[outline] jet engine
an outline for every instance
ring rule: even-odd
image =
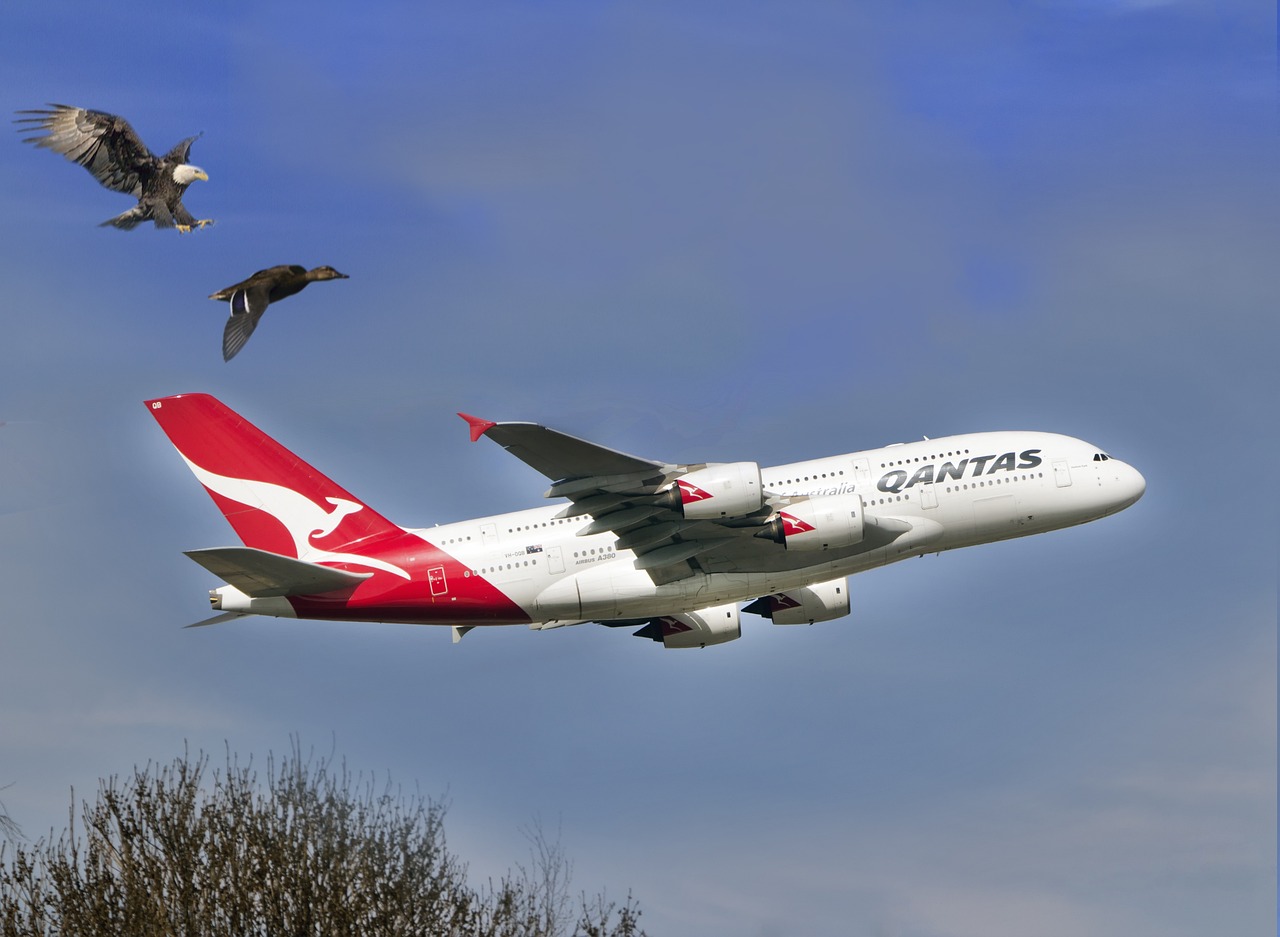
[[[744,516],[759,510],[765,502],[759,464],[754,462],[710,464],[704,468],[689,472],[678,479],[672,487],[663,492],[658,502],[664,506],[681,512],[685,518],[692,520],[717,520]]]
[[[634,634],[662,642],[666,648],[694,648],[724,643],[740,638],[740,613],[736,603],[655,618]]]
[[[839,618],[849,614],[850,606],[846,577],[762,597],[745,607],[744,611],[768,618],[776,625],[807,624]]]
[[[814,496],[779,510],[755,536],[783,544],[789,549],[808,551],[819,551],[847,547],[861,543],[864,533],[864,520],[862,498],[856,494]]]

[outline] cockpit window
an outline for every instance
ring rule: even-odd
[[[1104,453],[1099,452],[1093,455],[1093,461],[1097,462],[1106,461],[1110,460],[1110,456]]]

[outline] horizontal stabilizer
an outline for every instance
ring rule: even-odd
[[[249,547],[222,547],[187,551],[186,555],[212,573],[250,597],[260,597],[319,594],[353,587],[371,577],[373,573],[353,573]]]
[[[244,617],[244,614],[237,612],[227,612],[184,626],[184,628],[189,628],[204,627],[229,621]]]

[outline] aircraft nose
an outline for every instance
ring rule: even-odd
[[[1117,475],[1115,487],[1117,502],[1116,511],[1131,505],[1141,498],[1145,491],[1146,487],[1145,479],[1138,470],[1126,463],[1115,464]]]

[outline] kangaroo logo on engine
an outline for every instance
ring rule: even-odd
[[[695,485],[682,479],[678,479],[676,483],[680,490],[681,500],[683,504],[688,504],[708,499],[712,497],[710,493]]]
[[[792,536],[816,530],[814,527],[803,520],[783,511],[778,515],[782,522],[783,528],[784,536]]]

